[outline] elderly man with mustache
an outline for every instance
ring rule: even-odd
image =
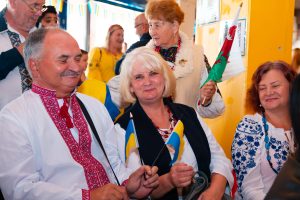
[[[118,156],[116,141],[111,137],[116,131],[109,115],[103,104],[97,100],[85,95],[76,92],[76,88],[84,68],[80,64],[81,52],[77,43],[73,37],[66,32],[57,28],[47,29],[41,28],[31,33],[24,47],[25,62],[28,70],[31,74],[33,82],[32,89],[25,92],[18,98],[5,106],[0,113],[0,127],[1,131],[0,150],[0,186],[4,195],[5,199],[44,199],[80,199],[93,200],[107,199],[118,200],[132,198],[143,198],[149,195],[158,185],[157,167],[142,166],[134,172],[125,168]]]

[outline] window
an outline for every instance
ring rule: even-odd
[[[1,0],[0,3],[0,10],[1,10],[6,6],[7,2],[7,0]]]
[[[140,12],[104,3],[96,1],[88,1],[89,3],[86,2],[86,0],[67,0],[67,30],[77,41],[81,49],[89,50],[94,47],[100,47],[105,45],[105,40],[108,29],[111,25],[115,24],[119,24],[123,27],[124,31],[124,42],[126,42],[128,47],[139,39],[135,32],[134,23],[135,18]],[[53,5],[57,7],[56,3],[51,0],[46,0],[46,5]]]
[[[92,4],[92,11],[90,15],[90,48],[98,46],[103,46],[105,43],[105,38],[109,27],[114,24],[119,24],[123,27],[124,31],[124,42],[127,42],[128,47],[139,39],[135,32],[134,23],[135,18],[140,12],[135,11],[123,8],[108,4],[94,1],[94,7]]]

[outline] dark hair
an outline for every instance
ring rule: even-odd
[[[88,54],[88,52],[82,49],[80,49],[82,54],[82,55],[87,54]]]
[[[300,123],[299,119],[300,115],[300,108],[299,104],[300,100],[300,75],[297,75],[297,76],[293,82],[293,83],[290,96],[290,101],[289,99],[290,105],[290,114],[295,137],[298,144],[300,144]]]
[[[50,13],[57,14],[56,8],[54,6],[48,5],[49,6],[45,6],[45,9],[42,13],[42,14],[38,19],[36,23],[36,27],[38,28],[40,23],[47,13]]]
[[[250,105],[255,112],[260,112],[264,111],[261,105],[259,98],[258,90],[258,86],[261,80],[263,75],[264,75],[269,71],[273,69],[276,69],[281,71],[286,79],[287,79],[291,87],[292,82],[294,79],[296,75],[295,71],[293,70],[289,64],[283,61],[275,61],[273,62],[266,62],[259,66],[254,73],[252,77],[252,82],[250,87],[247,93],[247,101],[248,105]]]
[[[291,64],[292,68],[296,71],[298,71],[298,70],[300,66],[300,50],[299,48],[295,48],[293,51],[293,56]]]

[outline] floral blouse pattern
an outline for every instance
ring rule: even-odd
[[[235,170],[237,178],[238,186],[238,191],[243,199],[243,188],[242,186],[246,178],[248,180],[252,177],[248,176],[250,171],[255,170],[255,168],[263,162],[268,162],[266,158],[266,153],[264,138],[265,133],[262,124],[261,120],[254,119],[261,115],[256,114],[254,117],[249,115],[244,117],[242,121],[238,124],[234,138],[232,146],[232,156],[233,166]],[[277,130],[277,135],[272,132],[271,128],[269,132],[270,140],[270,151],[271,161],[274,168],[279,172],[287,158],[289,153],[289,142],[284,138],[276,136],[279,135]],[[249,185],[247,183],[247,188]],[[262,172],[260,175],[262,176]]]

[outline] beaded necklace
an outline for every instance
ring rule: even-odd
[[[267,156],[266,158],[269,164],[269,165],[276,175],[277,173],[278,175],[278,171],[273,167],[273,163],[271,161],[270,150],[269,152],[270,146],[270,140],[268,132],[269,128],[264,112],[262,114],[262,119],[265,135],[264,139],[266,151],[267,152]]]
[[[165,143],[166,141],[169,137],[173,130],[177,122],[177,121],[174,117],[169,108],[167,110],[168,112],[170,125],[168,129],[164,128],[160,128],[155,124],[152,122],[155,127],[160,134],[162,138],[164,141]]]
[[[171,47],[167,49],[163,49],[159,46],[155,46],[155,51],[159,53],[165,60],[173,63],[176,61],[176,56],[179,50],[180,50],[181,44],[181,40],[179,37],[178,42],[178,43],[177,47]]]

